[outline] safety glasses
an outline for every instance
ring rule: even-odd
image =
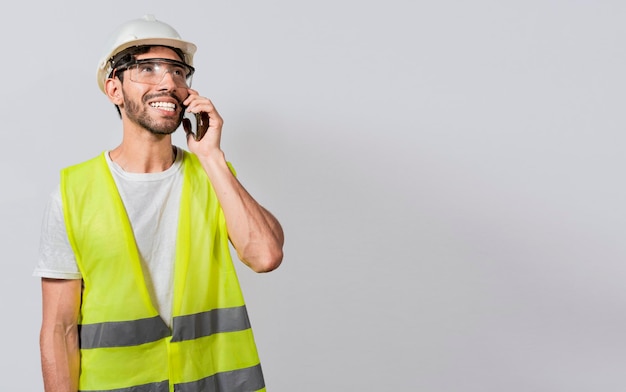
[[[177,87],[191,87],[192,77],[195,70],[194,68],[180,61],[162,58],[152,58],[146,59],[136,60],[129,64],[124,65],[115,69],[112,76],[115,77],[115,74],[126,71],[128,76],[131,81],[145,84],[156,85],[160,84],[167,73],[169,73],[172,80]]]

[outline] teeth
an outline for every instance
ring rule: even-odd
[[[152,102],[154,103],[150,103],[150,106],[157,108],[166,109],[164,110],[169,110],[173,111],[175,109],[175,105],[174,103],[166,102]]]

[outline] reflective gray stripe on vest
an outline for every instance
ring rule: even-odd
[[[174,392],[218,392],[222,391],[235,392],[247,392],[260,390],[265,387],[261,366],[257,365],[252,367],[226,372],[219,373],[197,381],[174,385]]]
[[[159,315],[151,318],[119,322],[108,322],[93,324],[80,325],[80,348],[85,349],[133,346],[160,340],[170,335],[170,330]]]
[[[239,331],[251,328],[245,305],[240,307],[214,309],[210,311],[189,315],[173,317],[173,325],[172,342],[176,342],[195,339],[211,335],[217,333]]]
[[[166,379],[166,381],[141,385],[117,389],[97,390],[79,390],[79,392],[169,392],[169,383]]]

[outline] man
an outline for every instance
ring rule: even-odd
[[[45,391],[247,391],[266,390],[244,303],[229,252],[229,240],[241,260],[257,273],[275,270],[282,261],[283,231],[273,215],[256,202],[237,180],[219,145],[223,121],[211,101],[190,88],[195,44],[181,40],[174,28],[150,16],[127,22],[112,34],[110,49],[98,67],[98,86],[119,111],[123,129],[121,145],[93,159],[62,170],[59,189],[54,193],[47,208],[42,231],[40,259],[34,275],[42,277],[43,314],[40,341]],[[172,145],[171,135],[182,123],[187,135],[188,152]],[[197,131],[183,115],[185,111],[199,117]]]

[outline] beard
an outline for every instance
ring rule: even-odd
[[[184,115],[184,110],[179,114],[178,118],[161,119],[157,119],[149,115],[149,109],[145,103],[147,101],[153,98],[165,96],[171,97],[179,101],[173,94],[158,94],[145,96],[142,103],[130,100],[125,93],[124,98],[124,110],[127,117],[133,122],[139,125],[154,135],[169,135],[175,132],[180,125]],[[178,104],[179,107],[183,105]]]

